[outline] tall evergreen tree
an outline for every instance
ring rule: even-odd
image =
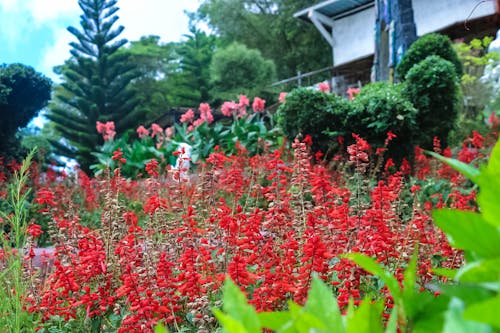
[[[115,14],[120,9],[116,6],[117,0],[78,0],[79,5],[83,12],[81,16],[81,31],[74,27],[69,27],[68,31],[76,37],[77,41],[70,43],[72,57],[60,68],[64,82],[56,88],[55,99],[50,108],[48,118],[55,123],[55,127],[63,139],[62,143],[53,139],[52,143],[59,154],[76,159],[82,169],[88,172],[95,159],[91,154],[102,141],[100,137],[96,132],[96,122],[114,121],[117,134],[136,126],[142,121],[143,115],[137,108],[138,100],[130,87],[130,83],[137,75],[134,64],[127,60],[130,54],[118,51],[128,40],[116,38],[123,32],[124,26],[113,28],[118,19]]]

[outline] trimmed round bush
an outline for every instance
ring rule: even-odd
[[[385,82],[378,82],[369,84],[363,87],[358,95],[353,101],[353,106],[346,115],[345,120],[345,131],[358,134],[375,147],[383,147],[389,131],[392,131],[397,137],[392,140],[389,145],[386,157],[391,157],[396,161],[400,163],[403,157],[411,160],[414,145],[418,130],[416,121],[417,111],[415,107],[403,96],[400,85],[395,85]]]
[[[413,43],[409,49],[404,55],[401,61],[396,68],[397,73],[400,80],[406,80],[406,77],[411,68],[422,61],[429,56],[436,55],[451,62],[458,77],[461,77],[463,73],[463,69],[462,64],[457,54],[453,48],[450,39],[446,36],[435,33],[431,33],[421,37]]]
[[[343,128],[342,119],[351,107],[349,101],[344,98],[328,93],[308,88],[298,88],[287,94],[285,103],[278,108],[279,122],[286,136],[292,141],[300,134],[304,136],[311,135],[313,142],[313,150],[320,150],[324,152],[328,150],[331,135],[324,132],[341,132]]]
[[[433,138],[438,136],[443,146],[447,146],[447,138],[450,131],[454,126],[457,116],[457,103],[458,81],[454,65],[449,61],[435,55],[426,58],[422,61],[411,68],[407,74],[403,92],[404,96],[416,107],[418,111],[416,119],[420,133],[418,142],[424,149],[432,149],[433,145]]]

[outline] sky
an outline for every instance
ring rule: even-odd
[[[0,64],[19,62],[33,67],[53,80],[57,81],[57,77],[52,70],[53,66],[61,65],[70,56],[68,43],[77,39],[66,30],[69,25],[80,29],[80,17],[82,13],[77,0],[0,0]],[[159,35],[163,42],[178,41],[182,40],[182,35],[188,33],[188,19],[183,10],[194,11],[199,7],[198,0],[118,0],[117,6],[121,9],[117,12],[119,19],[115,26],[123,25],[125,29],[120,37],[133,41],[145,35]]]

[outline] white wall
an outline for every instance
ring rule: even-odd
[[[414,19],[417,26],[417,35],[421,36],[425,34],[439,30],[459,22],[464,22],[471,13],[473,13],[469,19],[473,19],[494,14],[495,12],[495,1],[485,1],[481,3],[474,9],[474,7],[480,2],[476,0],[413,0]]]
[[[334,43],[333,54],[335,66],[340,65],[358,59],[365,57],[374,53],[374,39],[375,11],[374,6],[367,9],[347,17],[342,18],[334,21],[332,34]]]

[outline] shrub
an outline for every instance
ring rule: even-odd
[[[461,62],[457,54],[453,48],[450,39],[446,36],[434,33],[423,36],[413,43],[398,65],[396,69],[398,76],[401,80],[406,80],[408,73],[411,69],[411,68],[431,55],[436,55],[451,62],[458,77],[461,77],[463,70]]]
[[[445,147],[447,144],[447,138],[448,134],[453,127],[457,116],[457,96],[458,82],[454,66],[451,62],[433,54],[424,60],[412,67],[406,76],[406,81],[403,89],[403,93],[406,98],[411,101],[418,111],[416,120],[420,133],[418,143],[424,148],[431,149],[433,144],[433,138],[437,136]]]
[[[276,79],[276,69],[273,61],[264,58],[258,50],[248,49],[245,45],[234,43],[226,48],[217,51],[213,56],[210,68],[210,75],[213,86],[212,94],[217,101],[231,100],[242,94],[253,97],[258,95],[267,99],[271,98],[263,92],[266,87]]]
[[[416,123],[417,111],[409,101],[403,97],[400,86],[384,82],[379,82],[367,85],[362,88],[359,94],[353,101],[354,106],[349,111],[345,119],[345,130],[349,132],[358,134],[376,147],[383,147],[389,130],[397,136],[390,142],[388,154],[397,161],[401,161],[402,157],[409,157],[412,153],[417,130]]]
[[[325,153],[329,145],[330,136],[324,132],[329,131],[334,131],[339,134],[343,134],[342,119],[351,106],[347,100],[338,96],[321,91],[305,88],[299,88],[290,92],[286,97],[286,102],[279,107],[278,111],[280,124],[287,137],[293,141],[298,134],[310,135],[313,141],[313,150],[323,150]]]

